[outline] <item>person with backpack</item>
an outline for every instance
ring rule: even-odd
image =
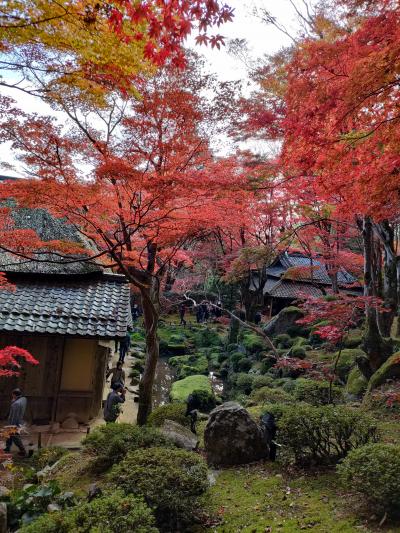
[[[264,440],[269,450],[269,459],[274,462],[276,458],[277,446],[275,440],[277,428],[275,418],[273,414],[268,412],[260,416],[260,424],[263,434]]]
[[[28,455],[24,446],[19,432],[21,427],[24,423],[24,416],[27,405],[27,398],[22,393],[20,389],[14,389],[12,392],[12,399],[8,417],[8,426],[15,426],[15,431],[7,438],[4,452],[9,453],[13,442],[19,450],[18,455],[25,457]]]
[[[125,402],[125,390],[121,383],[116,383],[111,386],[111,391],[108,395],[105,403],[104,410],[104,420],[108,423],[116,421],[120,413],[121,404]]]

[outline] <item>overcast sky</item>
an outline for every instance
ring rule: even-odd
[[[289,29],[294,32],[296,28],[295,14],[289,0],[225,0],[229,5],[235,9],[235,14],[233,22],[224,25],[216,31],[228,39],[238,38],[247,40],[253,60],[265,54],[271,54],[290,43],[289,38],[272,26],[268,26],[260,20],[260,18],[254,15],[254,9],[266,8],[282,23]],[[213,49],[202,46],[195,46],[196,51],[204,55],[209,65],[210,71],[215,72],[222,81],[245,80],[247,76],[246,67],[242,62],[229,55],[227,48],[223,46],[221,50]],[[16,91],[8,92],[2,90],[2,94],[8,94],[17,100],[19,106],[26,111],[35,111],[39,113],[45,113],[49,108],[37,99]],[[20,166],[15,162],[9,146],[0,144],[0,174],[15,175],[21,174]],[[1,167],[4,162],[16,165],[16,170],[12,171]],[[195,39],[191,38],[189,45],[193,45]]]

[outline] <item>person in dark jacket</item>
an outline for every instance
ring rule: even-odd
[[[125,389],[120,383],[116,383],[111,386],[112,390],[108,395],[105,403],[104,410],[104,420],[108,423],[116,421],[120,413],[120,404],[125,403]]]
[[[269,449],[269,459],[274,462],[276,458],[277,446],[275,440],[277,428],[274,415],[270,413],[266,413],[260,417],[260,423],[263,434],[264,440]]]
[[[187,406],[185,416],[189,416],[190,418],[191,431],[195,434],[196,434],[196,424],[198,417],[199,400],[194,395],[190,394],[187,399]]]
[[[179,313],[180,321],[180,325],[186,326],[186,321],[184,317],[185,317],[186,308],[184,304],[181,304],[179,307]]]
[[[129,327],[126,336],[120,342],[120,347],[119,351],[120,355],[119,354],[119,359],[123,364],[126,355],[130,347],[131,343],[131,338],[130,333],[131,329]]]
[[[16,430],[6,441],[6,446],[4,450],[7,453],[9,453],[13,443],[18,447],[19,451],[19,455],[26,457],[27,453],[22,441],[21,437],[19,433],[19,428],[23,425],[24,421],[23,420],[27,405],[27,398],[23,396],[19,388],[12,391],[12,399],[8,419],[8,426],[16,426]]]
[[[122,362],[118,361],[115,367],[112,368],[108,370],[106,376],[106,380],[111,374],[111,387],[115,384],[120,383],[118,384],[124,385],[125,383],[125,373],[122,367]]]
[[[197,323],[199,323],[203,322],[203,310],[201,305],[196,305],[196,310],[195,308],[196,315],[196,319]]]
[[[262,319],[262,315],[260,311],[259,311],[255,313],[255,316],[254,321],[256,325],[259,325],[260,324]]]

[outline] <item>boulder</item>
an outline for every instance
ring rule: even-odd
[[[187,428],[176,422],[166,419],[163,425],[160,429],[161,433],[162,433],[168,438],[178,447],[190,451],[196,450],[199,444],[199,440],[196,435]]]
[[[9,496],[10,495],[10,491],[7,487],[3,486],[0,486],[0,498],[4,498]]]
[[[101,488],[96,484],[98,483],[93,483],[89,485],[87,497],[88,502],[90,502],[94,499],[98,497],[102,496],[103,493]]]
[[[366,390],[368,385],[368,381],[356,365],[349,373],[346,385],[345,392],[348,397],[352,400],[361,398],[361,397]]]
[[[0,502],[0,533],[7,533],[8,529],[7,524],[7,507],[6,503],[2,502]]]
[[[235,402],[226,402],[212,411],[207,424],[204,437],[206,454],[209,463],[215,465],[220,465],[225,466],[250,463],[264,458],[268,456],[268,448],[264,440],[262,430],[251,417],[247,410]]]
[[[79,429],[79,424],[75,416],[70,415],[62,422],[61,427],[63,429]]]
[[[400,352],[397,352],[387,359],[383,364],[371,377],[368,386],[368,391],[371,391],[376,388],[385,383],[387,380],[400,379]]]
[[[272,318],[264,328],[265,334],[269,336],[275,336],[280,334],[287,333],[288,329],[298,326],[300,331],[302,326],[296,325],[296,321],[303,317],[304,313],[297,307],[293,306],[289,306],[281,310],[276,316]]]
[[[341,352],[336,371],[340,379],[345,383],[349,374],[353,367],[355,367],[357,359],[358,358],[366,356],[364,351],[358,348],[348,349],[350,348],[344,348]],[[335,356],[339,354],[336,352]]]

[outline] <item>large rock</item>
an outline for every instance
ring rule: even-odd
[[[297,307],[293,306],[289,306],[281,310],[276,316],[272,318],[264,328],[265,334],[269,336],[275,336],[283,333],[287,333],[289,328],[293,328],[296,325],[299,329],[299,335],[303,326],[296,324],[296,321],[303,317],[304,313]]]
[[[205,431],[204,439],[207,458],[210,464],[219,465],[232,465],[249,463],[267,457],[268,453],[268,448],[263,438],[263,433],[261,429],[242,406],[235,402],[227,402],[218,407],[211,412]]]
[[[7,533],[8,530],[7,525],[7,507],[6,503],[2,502],[0,502],[0,533]]]
[[[387,380],[400,379],[400,352],[397,352],[387,359],[387,360],[371,377],[368,386],[368,392],[378,387],[386,382]]]
[[[368,385],[368,381],[356,365],[349,373],[346,385],[345,392],[349,399],[353,400],[361,398],[363,394],[366,390]]]
[[[187,428],[183,426],[176,422],[169,420],[165,420],[163,425],[159,430],[167,437],[177,446],[186,450],[191,451],[196,450],[198,446],[199,442],[198,437]]]

